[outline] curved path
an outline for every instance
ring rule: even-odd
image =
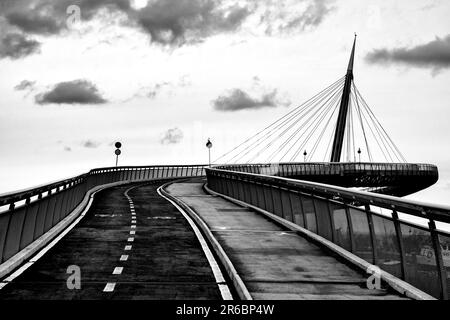
[[[221,299],[222,295],[208,259],[196,235],[183,215],[169,202],[157,194],[157,189],[163,182],[143,183],[105,189],[97,194],[91,207],[84,218],[63,238],[40,259],[0,290],[0,299]],[[80,289],[69,289],[78,283],[75,277],[78,266],[80,273]]]
[[[189,208],[202,219],[231,261],[249,293],[254,300],[285,300],[289,299],[300,300],[392,300],[408,299],[384,284],[376,289],[369,289],[367,285],[367,274],[320,244],[311,241],[301,235],[282,226],[274,221],[251,209],[237,205],[218,196],[206,193],[203,189],[204,181],[193,179],[189,181],[176,182],[168,186],[166,190],[170,195]]]

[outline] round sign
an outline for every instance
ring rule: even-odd
[[[116,155],[120,155],[121,154],[121,150],[117,149],[116,148],[115,153]]]
[[[213,147],[212,146],[212,144],[210,140],[208,138],[207,144],[206,142],[206,147],[209,148]]]
[[[121,148],[122,145],[121,142],[116,142],[115,145],[116,148]]]

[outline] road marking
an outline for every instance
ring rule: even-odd
[[[107,283],[103,291],[104,292],[110,292],[114,291],[116,283]]]
[[[7,283],[12,281],[17,277],[20,275],[34,263],[30,261],[26,263],[9,276],[3,280],[3,281]]]
[[[136,229],[136,225],[131,225],[131,227],[132,229]]]
[[[165,196],[161,192],[161,187],[157,188],[157,193],[162,197],[174,205],[177,210],[183,215],[190,225],[198,239],[212,270],[217,284],[222,296],[223,300],[234,300],[228,286],[216,260],[213,255],[207,243],[202,234],[197,226],[187,213],[175,202]]]
[[[134,216],[135,216],[134,204],[133,203],[132,199],[129,197],[128,192],[132,189],[137,187],[139,186],[133,186],[125,191],[124,194],[127,199],[128,199],[131,213]],[[107,283],[103,291],[106,292],[110,292],[114,291],[116,283]],[[121,275],[123,271],[123,267],[115,267],[112,273],[114,275]],[[121,255],[120,257],[120,261],[127,261],[129,257],[128,255]],[[127,244],[124,248],[125,251],[130,251],[132,248],[132,246]],[[131,237],[129,239],[128,237],[128,242],[133,242],[135,238]],[[135,217],[133,217],[132,218],[132,224],[135,224],[136,222]],[[135,234],[135,231],[130,231],[130,234]],[[131,227],[131,228],[136,227],[132,225]]]
[[[115,269],[114,269],[112,274],[117,275],[118,275],[122,274],[123,268],[124,267],[115,267]]]

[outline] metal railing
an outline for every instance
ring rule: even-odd
[[[115,167],[94,169],[85,174],[32,188],[0,195],[0,264],[6,261],[12,257],[48,231],[73,211],[82,201],[89,190],[95,187],[115,182],[126,181],[132,182],[171,178],[205,176],[205,165],[172,165],[170,166],[153,166]]]
[[[362,172],[366,173],[375,172],[387,175],[394,173],[401,173],[404,175],[435,175],[437,178],[438,172],[436,165],[426,164],[400,163],[366,163],[362,162],[334,163],[309,162],[305,163],[276,163],[254,164],[236,164],[215,166],[216,169],[222,169],[226,170],[251,173],[276,175],[285,177],[293,175],[318,175],[345,174]]]
[[[432,205],[385,195],[381,195],[317,183],[265,175],[210,168],[206,170],[209,188],[217,192],[248,203],[288,220],[321,236],[373,264],[437,298],[448,299],[450,279],[450,234],[442,229],[450,230],[450,207]]]

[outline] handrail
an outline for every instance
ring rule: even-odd
[[[0,207],[6,205],[14,204],[16,202],[22,201],[40,194],[45,193],[56,188],[63,187],[78,181],[84,179],[90,175],[108,171],[108,172],[112,172],[137,169],[144,169],[160,168],[191,167],[207,167],[208,165],[201,164],[199,165],[161,165],[139,166],[131,166],[109,167],[104,167],[91,169],[89,172],[73,177],[62,179],[28,188],[4,193],[0,194]]]
[[[337,162],[333,163],[327,162],[297,162],[287,163],[281,162],[279,163],[265,163],[243,164],[215,165],[214,168],[235,171],[242,171],[248,168],[252,168],[259,167],[263,168],[281,166],[279,167],[288,166],[293,166],[309,168],[316,168],[317,166],[321,168],[341,168],[346,169],[361,168],[365,169],[369,167],[372,170],[380,170],[388,168],[394,168],[398,171],[407,171],[411,170],[418,171],[428,170],[431,172],[437,172],[437,166],[431,164],[421,163],[395,163],[361,162],[347,162],[349,163]],[[302,173],[308,173],[307,171]]]
[[[355,190],[326,184],[269,175],[250,173],[219,169],[214,167],[206,169],[208,187],[214,191],[257,207],[300,225],[370,262],[438,298],[448,299],[448,278],[447,273],[450,269],[450,232],[442,230],[442,227],[450,227],[450,206],[432,204],[390,196]],[[428,227],[412,223],[405,217],[409,215],[426,219]],[[379,208],[387,211],[381,214],[372,211]],[[444,223],[438,230],[436,222]],[[405,215],[401,220],[399,214]]]
[[[368,163],[360,162],[338,163],[314,162],[305,162],[301,163],[279,163],[218,165],[212,166],[216,169],[231,171],[274,175],[272,176],[293,177],[296,179],[325,183],[347,187],[352,187],[371,188],[372,192],[383,193],[398,196],[404,196],[424,189],[432,185],[438,181],[438,169],[435,165],[420,163],[415,164],[411,163]]]
[[[204,176],[207,165],[158,165],[154,166],[135,166],[99,168],[93,169],[86,173],[73,177],[27,189],[7,193],[0,195],[0,267],[10,259],[24,250],[42,236],[46,234],[55,227],[80,205],[85,197],[93,188],[119,182],[134,182]]]
[[[315,195],[320,195],[326,198],[338,197],[349,202],[357,202],[363,205],[365,204],[374,205],[391,210],[393,209],[419,217],[426,218],[432,218],[439,221],[450,223],[450,206],[444,205],[438,205],[414,200],[404,199],[392,196],[372,193],[370,192],[355,190],[351,190],[347,188],[320,183],[261,174],[255,174],[211,168],[205,171],[217,172],[250,178],[256,181],[265,182],[269,182],[274,185],[290,188],[295,188],[299,191],[313,191]]]

